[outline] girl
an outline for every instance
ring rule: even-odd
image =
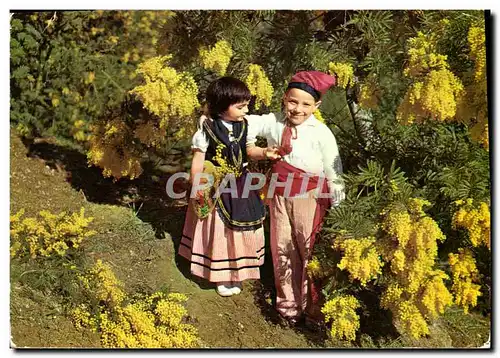
[[[194,200],[190,200],[179,250],[179,254],[191,262],[191,273],[216,284],[216,292],[223,297],[241,293],[243,279],[260,279],[259,267],[264,262],[264,233],[262,225],[265,215],[265,209],[258,191],[252,189],[247,198],[234,197],[229,193],[222,193],[219,198],[214,199],[214,209],[200,215]],[[248,126],[245,116],[248,111],[248,106],[251,96],[249,89],[242,81],[231,77],[223,77],[209,85],[206,95],[210,118],[202,120],[201,127],[195,134],[192,141],[193,156],[191,170],[191,181],[205,169],[210,168],[227,172],[229,168],[235,174],[237,193],[241,195],[247,174],[246,141]],[[277,158],[276,150],[256,147],[256,158]],[[197,193],[197,198],[203,197],[203,193]]]
[[[327,209],[331,205],[338,205],[345,195],[340,176],[342,169],[341,162],[335,138],[329,128],[314,117],[313,112],[320,106],[322,95],[337,81],[333,76],[317,71],[303,71],[294,75],[289,83],[283,99],[283,113],[258,116],[253,115],[247,116],[249,124],[248,145],[248,154],[252,159],[260,156],[259,148],[254,146],[257,136],[266,137],[269,146],[281,146],[279,151],[283,159],[275,163],[272,169],[273,175],[269,187],[269,207],[271,226],[270,241],[277,295],[276,301],[277,311],[294,326],[302,317],[318,320],[321,316],[317,302],[319,293],[307,276],[306,267],[312,252],[315,238]],[[289,183],[287,191],[282,187],[285,182]],[[308,181],[302,185],[306,173]],[[304,190],[306,195],[297,196]],[[270,191],[274,188],[274,196]]]

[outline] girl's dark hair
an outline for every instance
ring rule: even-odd
[[[210,84],[207,89],[206,98],[210,115],[212,119],[216,119],[222,115],[231,105],[242,102],[249,101],[251,98],[251,93],[245,83],[238,79],[231,77],[222,77]]]

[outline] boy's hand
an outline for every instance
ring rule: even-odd
[[[265,148],[264,153],[264,154],[267,159],[274,160],[281,159],[281,155],[279,154],[279,150],[277,146],[275,144],[274,146]]]
[[[331,207],[335,207],[339,206],[342,201],[345,200],[345,194],[343,190],[335,190],[334,193],[330,199],[330,201]]]

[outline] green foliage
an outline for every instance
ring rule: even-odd
[[[103,115],[107,109],[114,108],[120,105],[127,93],[136,83],[134,71],[138,62],[155,53],[154,46],[141,38],[145,33],[149,34],[161,25],[162,20],[150,20],[147,32],[141,26],[141,19],[148,19],[146,12],[94,11],[57,11],[51,12],[13,13],[11,21],[11,122],[23,129],[26,135],[38,136],[45,134],[72,137],[74,133],[74,122],[83,121],[87,128],[97,118]]]
[[[347,22],[340,26],[344,31],[334,31],[328,39],[344,45],[338,58],[355,59],[356,73],[360,82],[369,75],[375,75],[383,94],[376,110],[366,110],[357,104],[357,85],[345,91],[344,98],[337,90],[336,106],[332,106],[333,101],[322,106],[322,111],[337,138],[344,166],[347,199],[339,206],[330,210],[324,224],[321,243],[315,247],[315,255],[322,264],[327,277],[323,278],[323,291],[327,298],[342,292],[356,295],[362,302],[362,315],[377,315],[376,302],[364,295],[380,295],[381,289],[387,285],[385,273],[363,288],[349,280],[346,273],[332,270],[340,261],[338,250],[332,253],[331,244],[338,238],[360,238],[376,235],[381,221],[381,212],[388,207],[406,207],[409,197],[419,197],[433,204],[426,212],[435,220],[447,238],[439,247],[439,267],[447,271],[447,255],[461,247],[472,248],[480,271],[483,296],[477,305],[482,312],[489,312],[489,288],[491,280],[491,253],[484,247],[473,248],[465,232],[452,227],[452,217],[456,209],[454,201],[468,198],[489,203],[491,189],[489,156],[488,152],[472,141],[465,126],[460,124],[442,124],[431,121],[418,125],[402,126],[395,120],[395,113],[408,82],[402,75],[406,40],[415,35],[415,31],[436,31],[444,18],[449,21],[440,35],[438,43],[441,52],[449,56],[451,69],[460,76],[468,76],[474,65],[468,57],[467,35],[468,27],[483,16],[478,12],[407,12],[358,12],[350,15]],[[344,118],[335,118],[336,111],[343,114]]]
[[[347,194],[346,200],[339,206],[331,209],[325,221],[325,226],[324,231],[327,233],[333,233],[346,232],[348,236],[357,237],[363,237],[374,235],[381,210],[390,204],[398,203],[405,203],[415,192],[413,186],[407,182],[404,172],[395,166],[395,161],[393,161],[390,167],[384,169],[380,163],[372,160],[368,160],[366,167],[359,166],[357,170],[344,175]]]

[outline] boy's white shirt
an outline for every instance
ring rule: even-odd
[[[295,126],[297,133],[297,139],[292,139],[292,152],[284,156],[283,160],[289,164],[306,172],[315,175],[322,175],[326,177],[331,195],[332,204],[337,205],[345,198],[344,186],[340,176],[342,172],[342,165],[335,137],[329,128],[312,115],[300,125]],[[268,146],[280,146],[285,123],[284,115],[280,114],[271,113],[263,115],[247,115],[248,124],[247,145],[255,143],[257,135],[266,138]]]
[[[297,131],[297,139],[292,139],[292,152],[282,157],[284,161],[313,175],[323,175],[327,179],[333,205],[339,204],[345,197],[344,186],[340,176],[342,172],[342,165],[335,137],[328,127],[312,115],[306,121],[295,127]],[[255,144],[257,135],[266,138],[268,146],[279,146],[285,124],[284,115],[271,113],[263,115],[247,115],[248,126],[247,145]],[[208,146],[208,138],[200,127],[193,137],[192,148],[197,148],[206,153]],[[200,123],[205,119],[201,116]]]

